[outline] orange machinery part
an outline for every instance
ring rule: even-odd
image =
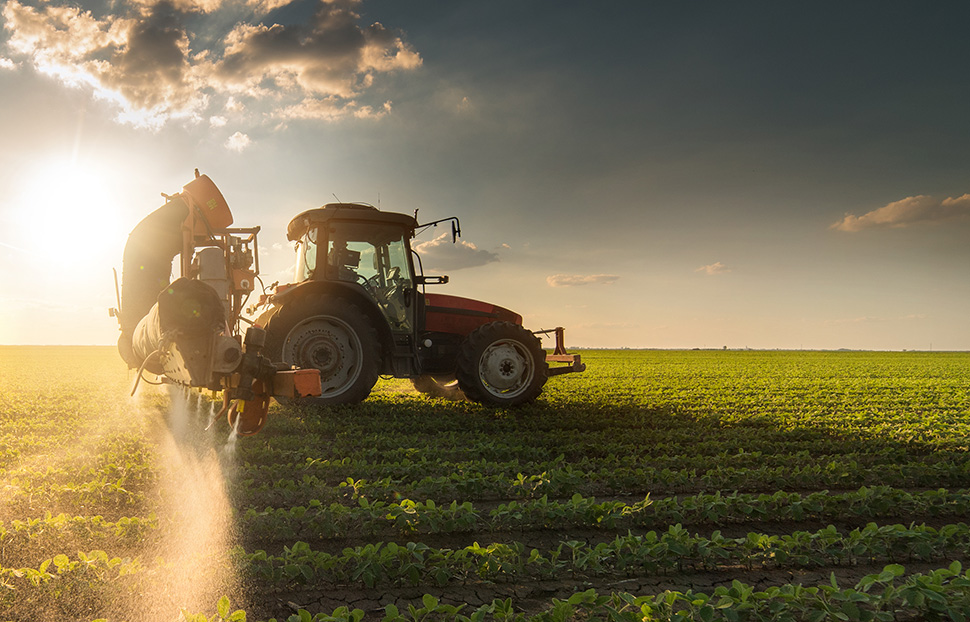
[[[295,398],[320,396],[322,392],[321,380],[319,370],[312,368],[308,369],[299,369],[283,371],[278,371],[273,378],[273,394],[275,395]]]
[[[258,433],[266,423],[271,396],[263,391],[263,383],[257,379],[252,386],[256,396],[251,400],[237,400],[228,409],[227,416],[230,426],[241,436],[249,436]]]
[[[197,177],[183,187],[183,191],[199,209],[213,231],[227,228],[232,224],[233,218],[227,202],[221,192],[210,178],[204,174]],[[208,233],[205,223],[195,220],[194,235],[204,236]]]

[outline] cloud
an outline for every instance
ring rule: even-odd
[[[829,320],[825,323],[834,325],[849,324],[862,324],[879,323],[887,321],[886,318],[873,316],[859,316],[861,317],[848,318],[844,318]]]
[[[851,318],[846,318],[834,319],[826,321],[827,324],[835,325],[852,324],[869,324],[889,322],[894,320],[903,321],[920,321],[929,317],[925,314],[908,314],[894,318],[875,316],[863,316]]]
[[[388,115],[391,110],[391,102],[387,101],[376,110],[369,105],[361,106],[354,100],[347,101],[335,96],[324,98],[309,98],[299,103],[279,110],[275,116],[285,119],[303,119],[333,121],[349,117],[364,119],[376,119]]]
[[[241,152],[247,148],[252,142],[248,135],[237,131],[227,139],[225,145],[227,149],[239,152]]]
[[[424,268],[429,271],[446,271],[481,266],[493,262],[499,261],[498,254],[478,248],[475,244],[461,240],[453,243],[451,233],[443,233],[434,239],[414,245],[414,249],[418,252],[421,257]]]
[[[17,64],[12,61],[10,58],[0,57],[0,69],[5,69],[9,70],[17,67]]]
[[[620,278],[616,275],[601,274],[593,275],[577,275],[556,274],[547,277],[546,281],[549,286],[554,287],[582,286],[592,284],[601,284],[608,285],[613,283]]]
[[[257,119],[306,119],[331,121],[346,118],[379,118],[390,113],[392,103],[385,98],[370,100],[380,75],[417,69],[423,58],[404,41],[402,34],[375,23],[365,27],[355,10],[362,0],[328,0],[320,2],[315,13],[306,22],[294,25],[259,22],[259,17],[290,2],[283,0],[251,0],[245,4],[215,0],[142,0],[131,3],[111,3],[112,13],[100,15],[57,1],[33,7],[16,0],[8,0],[1,11],[8,39],[0,51],[0,68],[9,68],[20,60],[72,87],[88,87],[96,97],[116,103],[121,121],[155,128],[176,117],[201,122],[214,116],[230,114]]]
[[[857,232],[868,228],[891,227],[897,228],[919,223],[934,223],[952,219],[970,214],[970,193],[956,198],[946,198],[941,201],[926,195],[911,196],[888,204],[859,216],[846,214],[842,220],[831,225],[831,229],[847,232]]]
[[[146,18],[130,22],[125,29],[123,44],[111,50],[110,58],[98,67],[100,82],[107,88],[118,91],[137,108],[145,109],[173,107],[186,98],[193,100],[193,108],[201,103],[198,93],[189,93],[188,89],[197,87],[195,81],[198,77],[190,71],[189,54],[189,35],[180,22],[180,15],[168,6],[158,5]]]
[[[260,14],[265,14],[276,9],[293,3],[294,0],[247,0],[247,4],[255,8],[256,12]]]
[[[711,276],[728,273],[728,272],[732,271],[719,261],[712,264],[702,266],[696,269],[695,272],[702,272],[707,275]]]
[[[141,7],[144,12],[160,5],[164,5],[169,6],[181,12],[188,13],[213,13],[219,10],[223,5],[228,4],[225,0],[130,0],[133,5]],[[255,4],[250,1],[249,4]]]
[[[296,90],[304,94],[330,96],[348,99],[373,83],[375,73],[415,68],[421,64],[421,57],[398,37],[378,22],[362,29],[357,23],[359,16],[350,9],[357,0],[337,0],[322,3],[308,24],[291,26],[238,23],[227,36],[224,57],[211,64],[214,76],[226,88],[254,92],[270,89]]]
[[[927,314],[907,314],[909,315],[902,316],[898,319],[905,320],[922,320],[928,318]]]

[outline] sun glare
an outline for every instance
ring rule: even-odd
[[[24,178],[14,206],[16,240],[11,242],[27,256],[22,268],[47,273],[55,270],[62,275],[78,276],[92,270],[102,271],[108,270],[118,247],[124,244],[120,209],[112,188],[110,174],[94,165],[67,161],[53,161],[37,167],[35,171]]]

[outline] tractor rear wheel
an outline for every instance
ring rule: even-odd
[[[311,296],[282,307],[266,326],[266,352],[272,359],[303,368],[314,368],[320,371],[322,393],[320,397],[295,399],[292,403],[307,405],[327,405],[357,403],[365,400],[378,379],[380,363],[380,346],[376,330],[357,306],[341,298],[327,298]]]
[[[456,375],[459,387],[470,400],[496,406],[516,406],[536,400],[547,379],[548,368],[539,338],[521,326],[507,322],[494,322],[482,326],[470,333],[463,344],[458,357]]]
[[[412,378],[411,382],[416,390],[421,393],[429,396],[453,400],[458,400],[463,399],[463,395],[454,376],[439,376],[423,375],[416,378]]]

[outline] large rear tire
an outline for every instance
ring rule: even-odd
[[[470,333],[463,344],[458,357],[456,375],[459,386],[467,398],[480,403],[497,406],[516,406],[533,401],[538,397],[547,379],[548,367],[539,338],[521,326],[507,322],[494,322],[482,326]]]
[[[302,300],[283,306],[267,325],[265,351],[271,359],[304,368],[315,368],[320,371],[322,392],[321,397],[296,399],[288,402],[304,405],[327,405],[359,403],[368,397],[379,376],[380,360],[380,346],[376,330],[361,310],[354,304],[344,299],[309,296]]]

